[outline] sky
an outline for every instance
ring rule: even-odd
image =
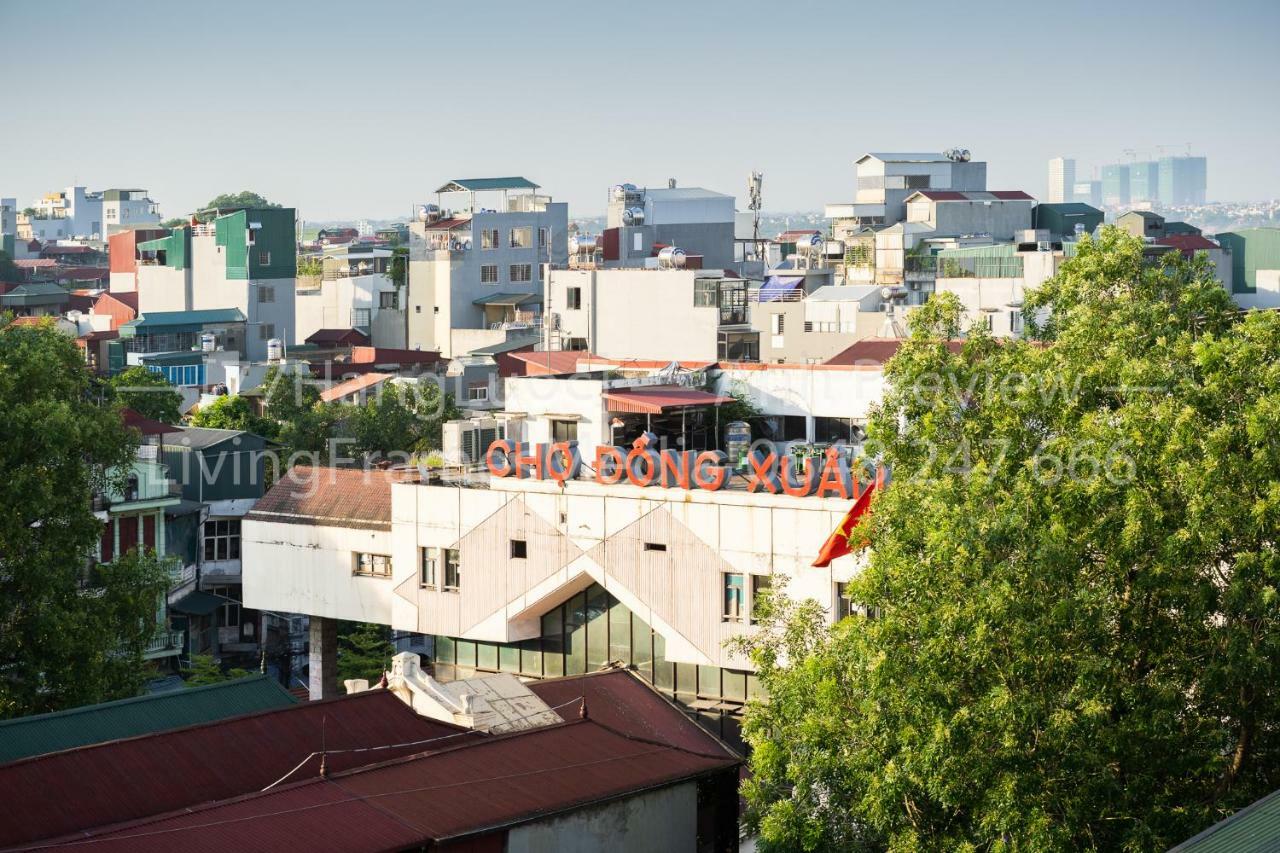
[[[961,146],[988,163],[988,187],[1045,195],[1048,157],[1075,156],[1081,177],[1126,151],[1207,155],[1211,201],[1280,198],[1280,65],[1273,56],[1280,15],[1278,0],[1143,4],[1074,0],[1070,3],[984,2],[731,2],[559,3],[254,0],[36,3],[0,0],[0,74],[7,96],[0,114],[0,194],[26,206],[41,194],[71,185],[148,188],[166,217],[185,215],[219,193],[252,189],[310,219],[403,218],[452,178],[525,175],[579,216],[599,215],[612,184],[665,185],[666,179],[734,194],[743,209],[747,174],[762,170],[766,211],[799,211],[853,199],[855,158],[866,151],[929,151]]]

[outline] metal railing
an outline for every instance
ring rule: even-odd
[[[172,652],[176,653],[181,651],[184,643],[184,632],[161,629],[153,636],[144,649],[144,654],[151,655],[166,652]]]

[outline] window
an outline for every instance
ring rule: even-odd
[[[693,307],[716,307],[718,303],[718,283],[715,279],[701,278],[694,281],[693,302]]]
[[[489,400],[488,390],[489,392],[488,384],[484,382],[474,382],[467,385],[467,401],[480,402]]]
[[[566,307],[570,310],[581,310],[581,287],[569,287],[566,293]]]
[[[509,276],[511,282],[528,282],[532,280],[532,264],[514,264],[510,265]]]
[[[930,187],[930,176],[926,174],[924,175],[909,175],[905,176],[905,188],[910,189],[926,189]]]
[[[525,559],[527,556],[527,540],[523,539],[510,539],[510,558],[515,559]]]
[[[528,248],[532,247],[532,228],[529,226],[511,228],[509,234],[509,248]]]
[[[385,291],[379,293],[379,307],[382,309],[398,309],[398,292],[394,291]]]
[[[777,335],[784,334],[785,328],[785,315],[779,313],[770,315],[772,334]]]
[[[1022,312],[1018,310],[1012,310],[1010,313],[1010,330],[1013,335],[1021,335],[1024,330],[1024,324]]]
[[[274,324],[267,323],[259,324],[259,334],[260,340],[268,340],[275,337]]]
[[[458,549],[444,549],[444,579],[443,588],[447,591],[458,591],[460,587],[460,553]]]
[[[746,613],[745,576],[741,573],[723,573],[723,621],[742,622]]]
[[[639,253],[644,251],[643,232],[638,231],[633,234],[633,253]]]
[[[552,443],[572,441],[576,441],[578,436],[578,425],[576,421],[564,420],[552,420],[551,425]]]
[[[757,603],[760,596],[771,587],[771,577],[766,575],[751,575],[751,596],[750,607],[751,623],[757,622]]]
[[[274,303],[274,286],[269,286],[260,285],[257,287],[258,303]]]
[[[364,553],[356,553],[355,558],[355,574],[360,575],[380,577],[391,577],[391,558],[387,555]]]
[[[270,265],[271,261],[271,256],[270,252],[266,250],[263,250],[258,252],[258,263],[263,266]]]
[[[241,605],[237,602],[226,602],[219,610],[218,623],[218,627],[229,628],[239,628],[241,620]]]
[[[138,476],[134,474],[130,474],[127,479],[124,495],[124,501],[134,501],[138,499],[139,495],[139,480]]]
[[[549,241],[549,229],[544,227],[538,228],[538,248],[546,248]]]
[[[643,551],[650,552],[667,552],[667,545],[664,543],[644,542]]]
[[[240,558],[241,531],[241,523],[239,519],[217,519],[205,521],[203,538],[204,560],[209,561],[232,560]]]
[[[438,583],[438,564],[437,549],[427,548],[420,548],[420,572],[419,583],[420,587],[435,589]]]
[[[483,229],[481,232],[481,248],[486,250],[499,248],[499,233],[498,229]]]
[[[498,265],[494,264],[481,265],[480,272],[480,277],[481,283],[490,283],[488,284],[498,283],[499,279],[498,274]]]

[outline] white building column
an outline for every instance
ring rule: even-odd
[[[314,701],[331,698],[338,695],[336,664],[337,651],[336,644],[336,620],[314,616],[309,617],[310,646],[309,655],[309,686],[310,700]]]

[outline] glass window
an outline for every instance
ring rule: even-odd
[[[274,286],[259,285],[257,289],[259,303],[275,303],[274,292]]]
[[[567,289],[566,304],[566,308],[570,310],[577,310],[581,309],[581,287],[571,287]]]
[[[566,604],[565,614],[566,658],[565,665],[566,675],[583,674],[586,670],[587,628],[586,593],[579,593]]]
[[[259,330],[260,340],[268,340],[275,337],[274,324],[268,323],[263,323],[259,325]]]
[[[532,230],[531,226],[523,226],[510,228],[509,239],[509,248],[528,248],[532,247]]]
[[[771,577],[766,575],[751,575],[751,599],[750,603],[751,613],[751,622],[756,622],[757,604],[758,598],[767,590],[771,587]]]
[[[488,393],[489,389],[487,383],[469,383],[467,387],[467,401],[480,402],[486,401],[490,398]]]
[[[504,672],[516,673],[520,671],[521,649],[515,645],[503,645],[499,647],[499,669]]]
[[[512,282],[528,282],[532,280],[532,264],[524,263],[526,264],[514,264],[510,265],[509,274],[509,280]]]
[[[716,307],[718,303],[718,282],[714,279],[703,278],[694,280],[693,307]]]
[[[271,256],[270,252],[266,250],[263,250],[258,253],[258,263],[265,266],[271,264]]]
[[[481,283],[496,283],[499,281],[498,272],[498,265],[494,264],[481,265],[480,271],[481,277]]]
[[[387,555],[364,553],[356,553],[355,558],[355,574],[380,577],[391,577],[391,558]]]
[[[498,229],[483,229],[481,232],[481,248],[486,250],[499,248],[499,233]]]
[[[562,420],[553,420],[551,423],[552,442],[576,441],[578,436],[578,425],[576,421]]]
[[[596,671],[608,661],[609,635],[609,595],[603,587],[593,584],[587,591],[587,612],[588,616],[587,635],[588,642],[587,655],[587,671]]]
[[[455,654],[455,642],[452,638],[444,636],[436,636],[434,645],[436,662],[450,665],[456,663]]]
[[[548,244],[549,230],[548,228],[543,227],[538,229],[538,248],[546,248]]]
[[[206,521],[204,525],[204,559],[208,561],[231,560],[240,559],[240,519],[218,519]]]
[[[424,588],[435,588],[438,583],[438,562],[436,549],[426,548],[421,548],[420,581],[420,586]]]
[[[743,573],[723,573],[723,619],[727,621],[742,622],[746,611],[745,592],[745,579]]]
[[[612,601],[609,611],[609,644],[608,659],[614,661],[619,661],[625,665],[632,664],[632,646],[631,611],[624,605],[616,601]]]
[[[477,644],[477,668],[496,671],[498,668],[498,649],[495,644],[481,642]]]
[[[240,603],[228,602],[220,608],[219,615],[218,626],[227,628],[240,626],[241,619],[240,608]]]
[[[460,553],[458,549],[444,549],[444,590],[449,591],[457,591],[460,587]]]

